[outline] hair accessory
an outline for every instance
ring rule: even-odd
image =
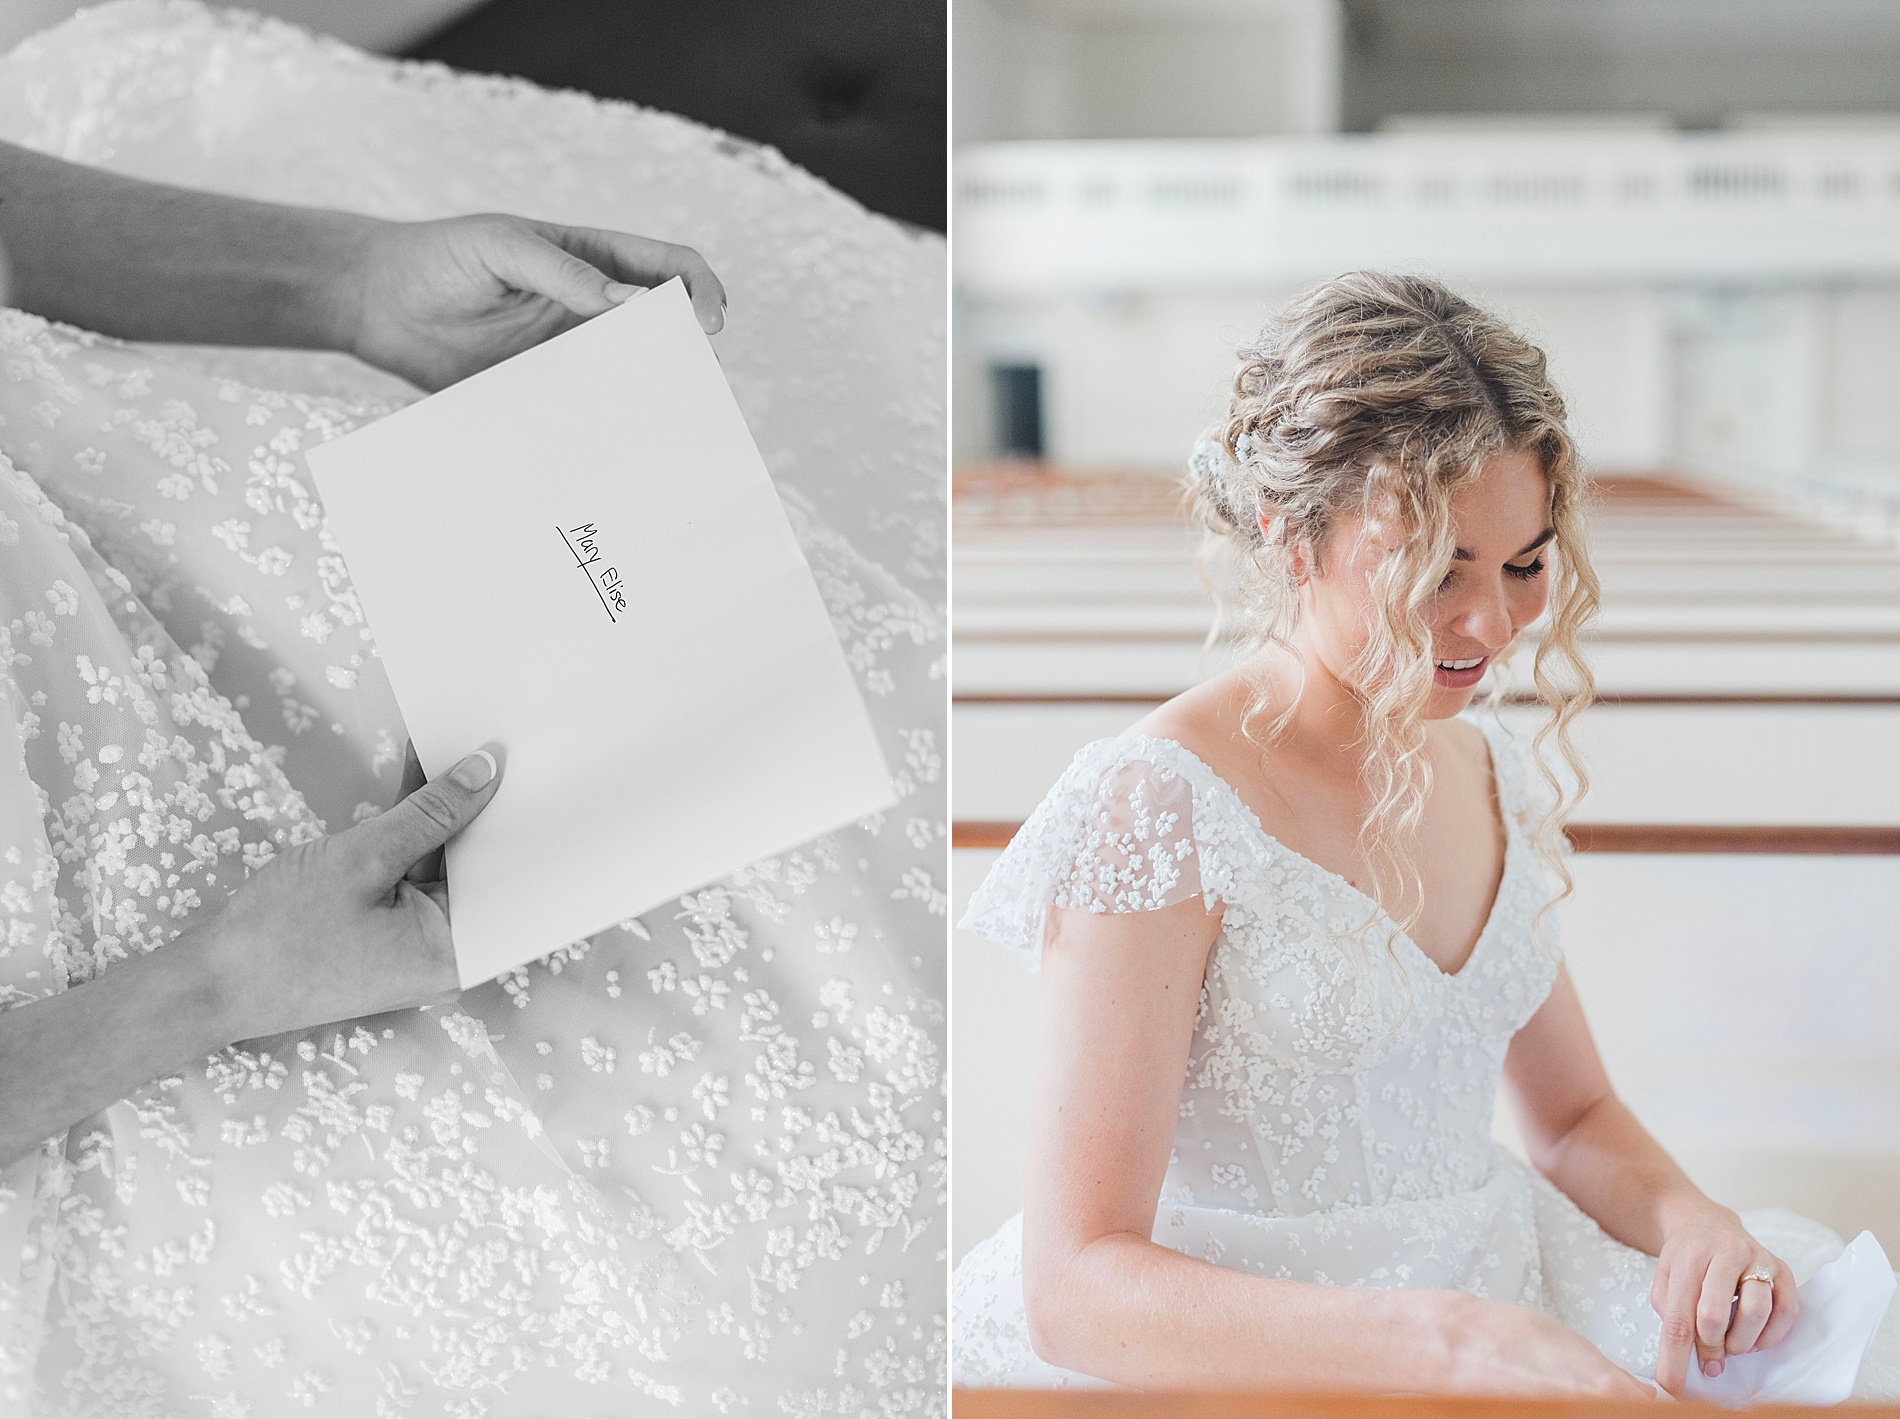
[[[1188,460],[1189,470],[1196,481],[1218,488],[1225,480],[1226,475],[1237,467],[1218,441],[1209,434],[1203,433],[1197,438]]]

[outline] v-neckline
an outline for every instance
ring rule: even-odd
[[[1496,888],[1478,933],[1457,971],[1448,971],[1434,959],[1375,900],[1342,875],[1290,847],[1266,831],[1257,814],[1235,786],[1185,745],[1164,736],[1134,736],[1134,741],[1147,740],[1170,745],[1199,767],[1218,788],[1225,791],[1259,839],[1275,852],[1304,866],[1369,907],[1374,921],[1382,921],[1411,952],[1430,975],[1451,986],[1465,980],[1493,931],[1520,851],[1515,821],[1505,804],[1496,748],[1488,731],[1474,717],[1469,720],[1485,740],[1490,777],[1490,789],[1497,819],[1504,835],[1504,853]]]

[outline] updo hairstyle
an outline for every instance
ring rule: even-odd
[[[1221,608],[1214,636],[1238,639],[1258,666],[1271,646],[1292,647],[1300,604],[1289,548],[1306,540],[1324,567],[1332,531],[1343,514],[1363,514],[1370,542],[1387,548],[1371,581],[1378,617],[1353,677],[1367,720],[1361,769],[1369,803],[1359,840],[1380,904],[1413,903],[1396,922],[1402,931],[1416,919],[1421,889],[1412,846],[1431,778],[1423,714],[1435,675],[1428,614],[1456,546],[1450,503],[1495,454],[1528,453],[1543,471],[1550,489],[1550,604],[1533,661],[1532,682],[1548,714],[1534,736],[1540,752],[1553,737],[1576,783],[1567,790],[1538,755],[1552,804],[1536,833],[1537,846],[1569,894],[1560,825],[1588,782],[1570,742],[1569,727],[1593,696],[1594,681],[1578,649],[1579,634],[1598,608],[1599,586],[1585,543],[1586,488],[1561,397],[1548,377],[1544,353],[1495,317],[1432,279],[1361,271],[1338,277],[1298,298],[1241,350],[1227,415],[1195,448],[1187,477],[1192,510],[1207,534],[1204,561]],[[1267,695],[1262,679],[1247,717],[1247,733],[1267,752],[1292,711],[1256,732]],[[1500,697],[1514,643],[1496,658],[1492,706]]]

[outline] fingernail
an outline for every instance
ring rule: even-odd
[[[1722,1362],[1718,1360],[1709,1360],[1703,1364],[1703,1373],[1710,1378],[1715,1378],[1721,1375],[1723,1368]]]
[[[485,750],[477,750],[458,763],[451,771],[450,777],[461,786],[470,790],[477,790],[487,785],[494,777],[497,771],[497,764],[492,754]]]
[[[612,282],[605,287],[604,292],[607,297],[616,304],[624,303],[628,299],[639,292],[641,288],[624,283]]]

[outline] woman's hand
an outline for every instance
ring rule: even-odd
[[[1528,1308],[1473,1297],[1457,1292],[1425,1293],[1438,1305],[1450,1343],[1449,1389],[1458,1393],[1478,1395],[1565,1397],[1587,1396],[1620,1399],[1656,1399],[1655,1390],[1608,1359],[1594,1344],[1554,1320]]]
[[[429,390],[439,389],[611,308],[639,288],[683,277],[702,328],[715,334],[722,326],[726,293],[704,260],[689,248],[621,233],[488,214],[421,222],[385,221],[352,213],[251,201],[141,181],[0,143],[0,239],[11,274],[9,299],[34,312],[125,339],[344,350]]]
[[[440,389],[618,305],[640,288],[683,277],[701,327],[710,335],[722,329],[726,299],[723,287],[706,262],[693,249],[622,233],[560,225],[501,215],[477,215],[422,222],[373,222],[366,226],[339,292],[344,347],[364,360],[428,390]]]
[[[416,788],[386,812],[353,828],[284,850],[246,881],[204,928],[204,948],[219,983],[227,1039],[250,1039],[406,1007],[450,1002],[461,992],[449,930],[447,887],[442,881],[419,882],[407,874],[475,818],[493,798],[501,776],[502,750],[490,744],[435,780]]]
[[[1663,1322],[1656,1380],[1672,1395],[1681,1396],[1692,1356],[1710,1378],[1721,1374],[1727,1356],[1773,1347],[1787,1336],[1799,1312],[1799,1301],[1791,1268],[1753,1239],[1735,1212],[1703,1198],[1686,1207],[1666,1227],[1650,1301]],[[1773,1272],[1773,1282],[1741,1279],[1758,1266]]]
[[[0,1169],[9,1166],[61,1130],[109,1106],[162,1074],[232,1043],[400,1008],[451,1001],[459,992],[443,882],[425,881],[432,853],[478,815],[495,794],[501,767],[500,750],[490,744],[491,762],[478,753],[363,825],[283,851],[235,890],[217,913],[156,950],[134,956],[81,985],[0,1012]]]
[[[1547,1000],[1510,1044],[1504,1078],[1516,1101],[1530,1161],[1614,1238],[1659,1259],[1650,1300],[1662,1323],[1656,1382],[1672,1395],[1682,1395],[1691,1357],[1710,1375],[1720,1374],[1725,1356],[1777,1345],[1792,1327],[1798,1308],[1792,1273],[1748,1234],[1735,1213],[1703,1195],[1612,1091],[1567,972],[1562,969]],[[1774,1282],[1739,1282],[1757,1264],[1770,1268]]]

